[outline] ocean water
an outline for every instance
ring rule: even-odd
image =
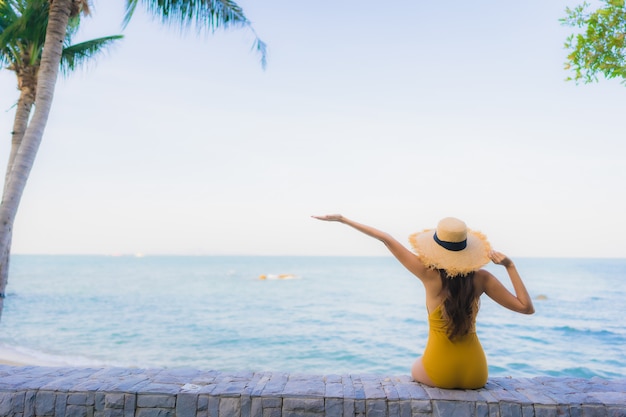
[[[390,257],[312,257],[52,256],[14,255],[11,261],[11,274],[0,325],[0,352],[24,355],[44,363],[89,366],[124,366],[267,371],[275,370],[302,373],[343,373],[408,374],[414,359],[422,354],[428,335],[423,285]],[[531,316],[512,313],[483,296],[476,329],[488,357],[490,376],[558,376],[626,378],[626,259],[515,259],[519,270],[535,302],[536,314]],[[488,267],[510,289],[504,268],[492,264]],[[279,274],[292,274],[280,280]]]

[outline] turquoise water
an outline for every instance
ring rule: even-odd
[[[52,361],[72,364],[269,371],[274,370],[303,373],[365,373],[408,374],[412,363],[426,345],[427,327],[422,284],[389,257],[166,257],[47,256],[19,255],[12,257],[10,282],[0,325],[0,348]],[[483,296],[477,330],[488,358],[491,376],[599,376],[609,378],[626,376],[626,286],[626,259],[603,260],[585,259],[516,259],[516,263],[535,301],[536,315],[526,316],[507,311]],[[503,268],[492,265],[488,267],[510,288]],[[260,275],[294,274],[293,279],[258,279]]]

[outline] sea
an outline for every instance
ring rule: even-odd
[[[25,358],[32,364],[99,367],[186,368],[227,371],[277,371],[312,374],[371,374],[406,375],[425,347],[428,329],[424,290],[420,282],[390,257],[203,256],[102,256],[12,255],[10,277],[0,323],[0,359]],[[626,259],[560,259],[522,258],[514,260],[534,301],[536,314],[528,316],[507,310],[483,296],[476,330],[488,358],[490,376],[532,377],[536,376],[626,378]],[[503,267],[491,264],[487,266],[508,288],[512,288]]]

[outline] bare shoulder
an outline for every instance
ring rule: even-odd
[[[476,288],[481,294],[485,291],[490,280],[495,279],[495,277],[488,271],[484,269],[480,269],[474,273],[474,284]]]

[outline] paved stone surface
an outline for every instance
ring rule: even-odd
[[[477,390],[445,390],[414,383],[409,376],[355,375],[308,375],[273,372],[226,372],[172,369],[99,368],[19,367],[0,365],[0,417],[397,417],[549,417],[554,416],[577,417],[626,417],[626,378],[617,380],[537,377],[533,378],[491,378],[484,389]]]

